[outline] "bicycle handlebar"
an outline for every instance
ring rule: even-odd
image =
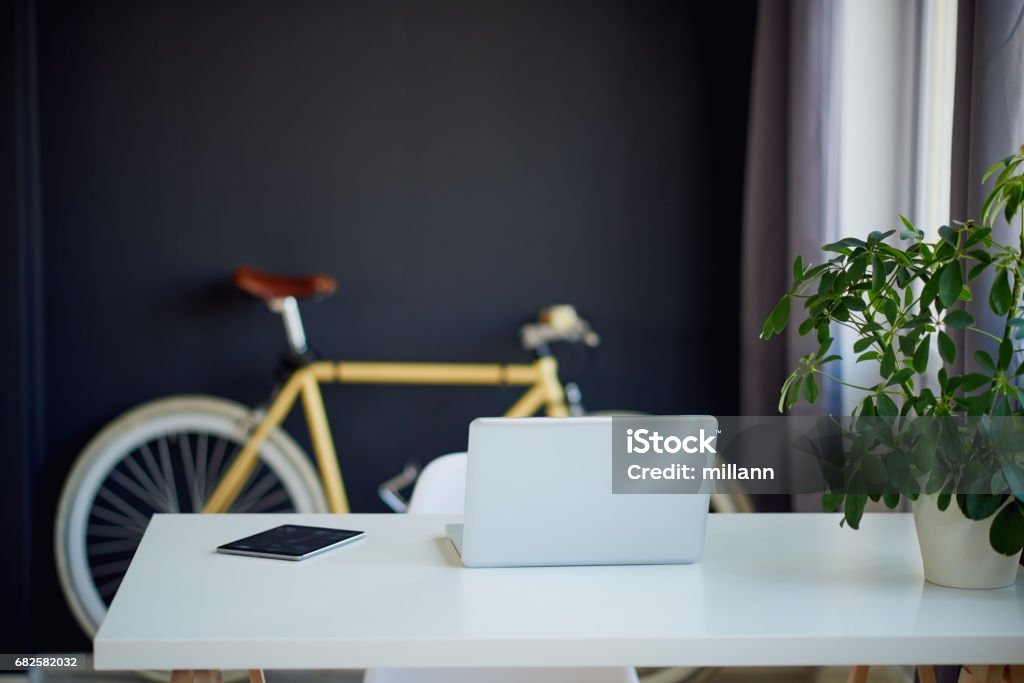
[[[534,351],[553,342],[569,342],[582,343],[591,348],[599,346],[600,338],[585,319],[581,318],[573,306],[564,304],[548,307],[540,311],[537,322],[528,323],[520,329],[521,343],[525,350]]]

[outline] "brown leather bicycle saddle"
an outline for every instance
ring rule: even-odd
[[[289,297],[300,298],[329,296],[336,291],[337,284],[334,278],[323,274],[313,274],[305,276],[292,276],[270,273],[246,266],[240,266],[234,271],[233,282],[241,290],[255,297],[266,300]]]

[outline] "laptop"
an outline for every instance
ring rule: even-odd
[[[479,418],[470,424],[464,524],[448,524],[445,529],[466,567],[489,567],[692,563],[700,559],[703,549],[709,502],[707,493],[673,494],[612,494],[612,417],[581,417],[575,418]],[[718,422],[711,416],[694,416],[690,419],[714,433]]]

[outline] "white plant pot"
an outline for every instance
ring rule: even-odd
[[[945,511],[938,510],[936,495],[921,495],[913,505],[913,513],[926,581],[948,587],[974,589],[991,589],[1009,586],[1015,582],[1021,553],[1006,557],[992,549],[989,538],[989,531],[994,516],[981,520],[972,520],[963,515],[954,497]]]

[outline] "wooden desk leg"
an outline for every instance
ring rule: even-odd
[[[964,668],[969,674],[968,681],[980,681],[984,683],[1001,683],[1005,666],[1001,665],[970,665]]]
[[[194,679],[194,671],[190,670],[176,670],[172,671],[170,683],[193,683]]]
[[[252,669],[248,671],[249,679],[249,683],[266,683],[265,675],[262,669]]]
[[[851,668],[848,679],[848,683],[866,683],[870,669],[870,667],[865,665],[855,666]]]
[[[988,668],[987,675],[985,679],[985,683],[1000,683],[1003,679],[1004,665],[993,665]]]
[[[221,671],[219,670],[196,670],[194,673],[194,683],[223,683]]]
[[[917,667],[918,675],[920,683],[936,683],[936,676],[933,665],[921,665]]]

